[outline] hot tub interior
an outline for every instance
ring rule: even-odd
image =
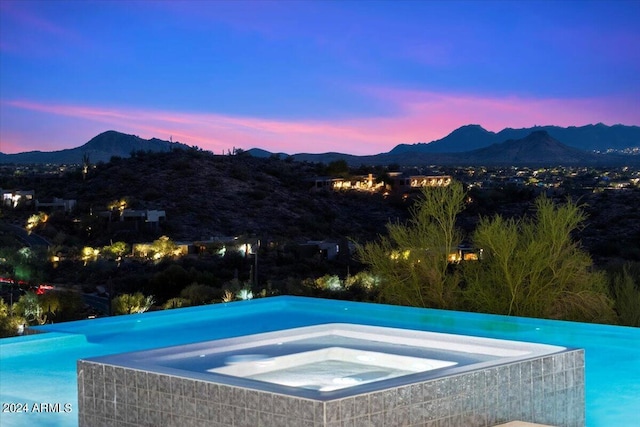
[[[330,391],[398,377],[454,365],[456,362],[437,360],[370,351],[357,350],[341,347],[329,347],[316,350],[300,352],[282,356],[270,357],[263,355],[257,355],[243,359],[228,360],[226,366],[211,369],[207,371],[289,386],[321,391]]]
[[[395,384],[456,373],[563,350],[562,347],[411,330],[350,324],[325,324],[181,346],[113,356],[105,359],[128,367],[242,386],[275,391],[274,387],[286,387],[293,394],[304,395],[332,392],[365,386],[383,387],[391,381]]]

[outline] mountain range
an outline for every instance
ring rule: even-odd
[[[640,127],[636,126],[595,124],[579,127],[537,126],[530,128],[517,129],[507,128],[497,133],[486,130],[478,125],[466,125],[455,130],[445,137],[428,143],[400,144],[387,153],[365,156],[357,156],[341,153],[328,153],[316,154],[300,153],[290,155],[295,160],[328,163],[342,159],[351,165],[389,165],[412,166],[430,164],[453,165],[532,165],[591,165],[614,166],[625,164],[640,164],[640,155],[604,154],[609,150],[621,150],[631,148],[640,148]],[[170,151],[176,149],[189,149],[188,145],[153,138],[148,140],[114,131],[108,131],[98,135],[85,144],[76,148],[50,152],[35,151],[15,154],[0,154],[0,163],[14,163],[18,164],[39,163],[79,164],[87,154],[91,162],[109,161],[112,156],[127,157],[137,151]],[[246,151],[254,157],[289,156],[283,153],[272,153],[257,147]]]
[[[487,147],[491,145],[509,140],[516,140],[524,138],[533,132],[544,131],[557,140],[568,146],[588,151],[605,151],[609,149],[620,150],[627,148],[640,146],[640,127],[636,126],[615,125],[609,126],[600,123],[595,125],[588,125],[580,127],[539,126],[518,129],[506,128],[497,133],[486,130],[479,125],[466,125],[455,130],[445,137],[428,143],[406,144],[398,144],[390,153],[416,152],[445,153],[463,152]]]
[[[621,125],[607,126],[602,124],[579,127],[537,126],[532,128],[516,129],[507,128],[497,133],[486,130],[478,125],[466,125],[455,130],[445,137],[428,143],[400,144],[388,152],[370,156],[354,156],[338,153],[309,154],[305,153],[292,155],[295,160],[326,163],[338,160],[344,160],[351,165],[369,164],[376,165],[396,164],[402,166],[427,165],[512,165],[517,166],[590,165],[613,166],[624,165],[640,165],[640,155],[622,155],[615,152],[631,148],[640,148],[640,127]],[[258,155],[265,155],[262,150]],[[614,153],[607,153],[613,149]]]

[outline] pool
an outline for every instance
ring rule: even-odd
[[[37,328],[47,334],[0,340],[0,398],[3,404],[14,404],[11,411],[0,412],[0,424],[11,426],[58,426],[77,425],[77,409],[76,360],[81,359],[188,344],[328,323],[347,323],[531,342],[585,349],[587,420],[588,427],[619,425],[633,425],[637,419],[634,408],[640,407],[640,354],[637,350],[640,339],[640,329],[510,317],[307,298],[283,296],[240,302],[50,325]],[[18,405],[24,405],[28,410],[18,412]]]

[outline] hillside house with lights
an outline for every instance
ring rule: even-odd
[[[349,190],[374,192],[383,190],[388,191],[406,191],[426,187],[432,187],[445,186],[449,185],[452,179],[449,175],[437,175],[433,176],[421,175],[405,175],[401,172],[389,172],[390,181],[386,184],[383,182],[378,182],[371,174],[349,178],[324,177],[315,179],[313,189],[318,190],[349,191]]]

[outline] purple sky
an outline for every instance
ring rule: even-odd
[[[335,151],[354,154],[374,154],[391,150],[397,144],[433,141],[466,124],[479,124],[491,131],[540,125],[579,126],[594,123],[640,125],[640,1],[343,1],[76,1],[0,0],[0,152],[49,151],[80,146],[99,133],[111,129],[148,138],[155,137],[195,145],[219,154],[233,147],[291,153]]]

